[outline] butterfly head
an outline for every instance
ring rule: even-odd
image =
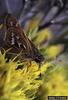
[[[32,56],[34,60],[38,63],[42,63],[44,61],[44,57],[43,56],[40,52],[35,46],[34,44],[31,44],[33,55]]]
[[[39,54],[35,56],[35,61],[38,63],[42,63],[44,61],[44,57],[40,54]]]

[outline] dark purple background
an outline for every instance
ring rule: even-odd
[[[0,0],[0,16],[3,15],[5,12],[8,12],[10,10],[12,11],[10,13],[14,14],[15,16],[18,16],[19,13],[20,13],[21,10],[23,10],[23,2],[24,2],[23,0]],[[8,2],[8,3],[7,2]],[[9,5],[8,5],[9,4]],[[9,7],[8,6],[9,6]],[[9,9],[8,9],[9,8]]]

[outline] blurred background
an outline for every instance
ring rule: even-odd
[[[40,32],[42,32],[41,34],[44,33],[44,38],[45,36],[44,40],[42,43],[51,44],[62,44],[64,45],[65,43],[65,49],[67,49],[67,44],[68,38],[67,34],[68,30],[68,0],[42,0],[44,1],[40,0],[0,0],[0,23],[3,23],[4,19],[5,12],[6,13],[10,13],[14,15],[18,20],[18,21],[22,27],[27,32],[34,29],[38,28],[37,30],[40,35],[39,31]],[[47,32],[46,29],[49,29]],[[46,37],[45,35],[47,33]],[[0,37],[3,38],[3,37],[4,36]],[[34,38],[33,41],[35,38],[34,36]],[[48,42],[46,42],[47,41],[48,39]]]
[[[0,26],[1,28],[1,24],[5,23],[4,22],[5,17],[5,13],[10,13],[16,17],[19,23],[24,30],[26,35],[27,35],[29,39],[33,42],[43,55],[45,58],[45,63],[44,67],[46,67],[50,63],[53,65],[49,67],[45,73],[42,78],[42,86],[40,86],[37,92],[36,97],[37,98],[31,100],[47,100],[47,96],[51,95],[52,96],[57,95],[61,96],[66,95],[67,97],[68,93],[68,0],[0,0]],[[5,35],[3,30],[0,28],[0,48],[2,47],[4,42],[3,40]],[[29,100],[31,99],[22,99],[25,100]],[[7,100],[9,100],[8,98]],[[22,100],[21,98],[20,100]]]

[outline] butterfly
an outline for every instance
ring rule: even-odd
[[[42,63],[40,62],[44,61],[44,57],[43,56],[33,43],[26,35],[24,31],[20,25],[19,24],[16,18],[16,17],[11,14],[7,14],[4,20],[5,28],[6,26],[5,31],[4,44],[3,48],[7,49],[12,48],[9,53],[10,54],[17,54],[21,52],[22,58],[26,59],[30,59],[36,61],[38,63]]]

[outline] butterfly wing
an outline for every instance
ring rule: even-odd
[[[37,62],[42,62],[44,58],[43,57],[40,53],[39,51],[32,42],[33,41],[30,41],[28,37],[26,35],[23,30],[18,23],[15,17],[9,14],[9,16],[8,14],[5,20],[6,30],[5,42],[4,47],[5,48],[7,49],[12,48],[10,52],[13,53],[17,54],[18,53],[22,52],[22,57],[31,59],[36,61]]]

